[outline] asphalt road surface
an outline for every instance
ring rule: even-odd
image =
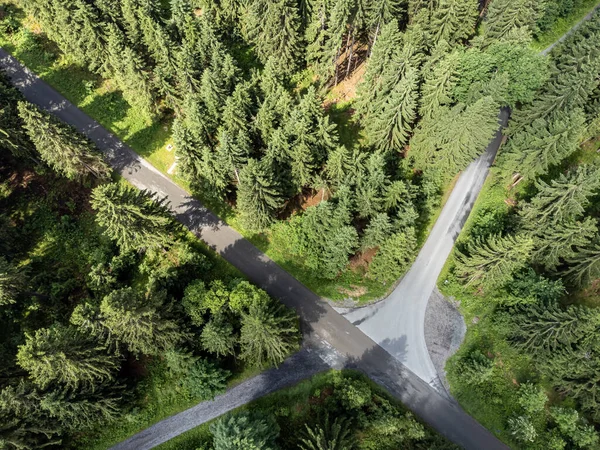
[[[557,40],[545,49],[539,53],[543,54],[541,55],[546,55],[557,45],[563,41],[579,27],[583,23],[587,21],[592,18],[592,17],[600,7],[600,4],[598,4],[583,18],[571,28],[563,35]]]
[[[0,48],[0,66],[29,101],[51,112],[89,137],[105,154],[111,166],[136,187],[148,189],[170,200],[173,212],[178,219],[222,256],[245,274],[250,280],[287,305],[295,309],[301,317],[303,333],[307,340],[344,356],[345,365],[362,371],[387,389],[426,422],[454,442],[468,449],[507,449],[495,436],[462,410],[455,402],[438,392],[399,362],[358,328],[353,325],[324,301],[277,265],[234,230],[229,227],[189,194],[141,158],[128,147],[23,66],[5,51]],[[132,446],[137,450],[150,447]],[[382,340],[381,344],[389,347],[389,343]],[[203,421],[198,419],[196,425]]]
[[[436,285],[437,279],[444,265],[484,183],[489,169],[502,142],[502,128],[506,126],[509,115],[508,109],[502,109],[499,116],[499,129],[483,155],[471,164],[460,176],[447,202],[413,265],[389,297],[383,301],[366,307],[355,309],[338,309],[339,312],[418,376],[437,389],[443,389],[436,370],[430,358],[425,339],[424,329],[426,308],[430,297]]]

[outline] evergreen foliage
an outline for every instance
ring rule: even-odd
[[[227,415],[219,419],[209,427],[214,438],[214,446],[215,450],[276,450],[278,447],[276,443],[276,439],[279,434],[279,427],[272,416],[261,414],[244,412],[234,415]]]
[[[97,212],[96,219],[98,223],[106,229],[107,236],[114,240],[125,250],[129,249],[136,250],[148,248],[156,248],[167,247],[171,241],[173,221],[165,199],[158,199],[147,191],[140,191],[128,185],[111,183],[96,187],[92,194],[91,205]]]
[[[53,169],[58,173],[70,179],[82,180],[91,175],[100,179],[107,179],[110,174],[110,169],[94,146],[83,136],[70,127],[62,123],[49,114],[43,112],[31,104],[21,100],[18,105],[19,116],[23,122],[23,126],[42,159]]]

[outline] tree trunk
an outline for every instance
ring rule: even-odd
[[[345,78],[348,78],[349,75],[351,71],[350,71],[352,60],[355,42],[355,36],[353,31],[352,34],[352,40],[350,46],[348,60]]]

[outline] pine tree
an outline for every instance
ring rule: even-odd
[[[535,247],[532,257],[535,262],[542,265],[548,270],[553,271],[565,260],[571,260],[577,256],[576,248],[582,248],[588,246],[598,231],[596,220],[590,217],[586,217],[583,221],[561,222],[550,223],[543,226],[536,224],[532,233],[534,237]]]
[[[337,417],[331,424],[327,415],[323,425],[317,425],[312,428],[305,424],[306,430],[306,437],[300,439],[300,450],[348,450],[353,448],[355,439],[351,430],[351,423],[345,418]]]
[[[372,40],[373,46],[377,41],[381,28],[399,17],[403,11],[403,2],[396,0],[377,0],[367,5],[367,18],[370,28],[374,30]]]
[[[561,174],[549,184],[543,181],[539,181],[535,184],[539,192],[522,210],[522,215],[526,228],[530,229],[539,227],[544,224],[555,222],[567,222],[578,218],[582,216],[590,202],[591,197],[600,189],[600,182],[599,169],[588,165],[581,165],[575,171],[571,171],[567,175]]]
[[[152,299],[143,299],[131,288],[125,288],[113,292],[103,298],[100,307],[100,320],[103,326],[108,330],[111,340],[117,343],[125,345],[129,351],[136,354],[157,355],[166,350],[173,348],[183,338],[179,325],[175,322],[161,317],[158,308],[161,304],[153,304]]]
[[[154,102],[154,95],[147,75],[143,69],[143,62],[137,53],[126,43],[124,35],[116,25],[112,24],[107,24],[107,61],[106,66],[109,73],[123,93],[125,100],[133,107],[137,108],[145,116],[147,121],[150,123],[156,114],[156,108]]]
[[[476,0],[439,0],[439,3],[433,13],[431,21],[432,38],[436,43],[443,39],[451,43],[466,40],[474,33],[478,15],[478,10],[479,2]]]
[[[261,413],[253,412],[244,412],[234,415],[226,415],[216,421],[210,425],[210,431],[213,436],[213,443],[215,450],[275,450],[278,448],[276,440],[279,435],[279,427],[275,419],[271,416],[266,416]]]
[[[114,376],[114,371],[118,366],[116,358],[108,354],[74,329],[60,325],[56,325],[50,328],[39,329],[33,335],[26,335],[25,344],[19,346],[17,361],[22,368],[28,371],[32,380],[43,389],[54,383],[58,383],[69,389],[84,387],[93,390],[96,385],[109,380]]]
[[[269,364],[277,365],[283,362],[290,352],[298,347],[298,334],[297,319],[293,313],[285,308],[281,303],[269,302],[257,302],[250,305],[248,312],[243,312],[241,316],[242,325],[240,335],[240,343],[241,349],[240,358],[252,365],[259,367]]]
[[[274,60],[279,68],[283,73],[290,74],[294,73],[298,65],[300,38],[299,30],[300,20],[296,3],[289,0],[280,0],[265,2],[261,0],[255,0],[250,4],[249,13],[253,16],[249,19],[252,28],[248,33],[251,41],[256,45],[256,50],[260,59],[265,63],[270,59]]]
[[[424,83],[422,87],[419,115],[426,120],[432,120],[438,113],[441,106],[450,105],[453,101],[453,97],[452,93],[456,83],[457,71],[460,60],[460,56],[458,52],[452,52],[443,59],[433,66],[432,70],[424,70]]]
[[[23,122],[18,113],[18,103],[22,98],[21,94],[0,71],[0,96],[3,100],[0,109],[0,150],[8,150],[16,157],[32,157],[34,153],[34,147],[27,135],[26,131],[23,127]]]
[[[572,305],[565,309],[556,304],[546,305],[534,304],[517,311],[511,316],[514,323],[512,330],[512,338],[519,346],[528,350],[532,355],[536,355],[542,359],[564,348],[573,346],[582,341],[590,339],[596,328],[600,323],[600,316],[595,310],[581,306]]]
[[[374,257],[369,267],[369,277],[378,280],[385,284],[393,283],[403,275],[409,267],[414,257],[417,244],[415,233],[413,228],[409,228],[404,231],[393,234],[382,243],[379,250]]]
[[[24,287],[26,280],[23,272],[5,259],[4,257],[0,256],[0,306],[3,306],[15,303],[17,297]]]
[[[401,80],[392,90],[381,110],[374,116],[370,117],[366,125],[366,131],[369,137],[370,142],[383,151],[394,150],[399,151],[403,145],[407,143],[416,115],[418,92],[418,72],[414,69],[409,69]]]
[[[372,217],[377,213],[382,211],[386,192],[389,185],[389,177],[386,172],[385,155],[381,152],[375,152],[370,156],[366,162],[364,171],[356,175],[356,210],[361,218]]]
[[[570,259],[568,261],[570,268],[564,273],[569,277],[579,286],[584,287],[588,285],[593,280],[597,279],[600,275],[600,245],[596,243],[577,249],[576,254]]]
[[[371,53],[368,60],[365,73],[357,89],[357,98],[355,108],[359,115],[366,118],[374,109],[373,104],[378,97],[382,86],[384,69],[394,62],[399,48],[402,46],[402,35],[399,30],[399,26],[397,20],[393,20],[381,28],[381,32],[377,40],[373,45]]]
[[[364,235],[361,240],[361,248],[364,250],[377,247],[383,244],[385,240],[387,240],[392,233],[393,227],[389,217],[386,213],[379,213],[372,218],[365,229]]]
[[[580,110],[574,110],[568,115],[558,112],[546,119],[539,118],[510,138],[507,151],[504,155],[503,165],[522,175],[525,179],[530,180],[547,173],[551,167],[556,166],[578,149],[581,135],[582,135],[585,118]]]
[[[516,271],[525,267],[531,255],[534,245],[531,238],[523,235],[517,236],[510,235],[506,237],[492,236],[484,242],[479,241],[468,246],[468,256],[461,252],[457,253],[455,273],[466,282],[466,285],[493,291],[504,286],[513,280],[513,276]]]
[[[203,349],[211,353],[215,354],[218,358],[222,356],[226,356],[234,354],[234,348],[237,342],[237,338],[234,334],[233,326],[221,316],[217,315],[210,320],[204,327],[201,333],[201,342]]]
[[[96,221],[105,228],[108,236],[117,242],[120,247],[125,250],[129,249],[136,250],[151,248],[165,248],[172,242],[173,221],[166,200],[157,198],[147,190],[140,190],[128,185],[112,183],[96,187],[92,193],[91,205],[97,212]]]
[[[110,169],[92,143],[86,138],[69,126],[64,124],[47,113],[43,112],[28,102],[21,101],[18,105],[18,111],[29,137],[34,144],[42,159],[53,169],[67,178],[81,180],[90,175],[103,179],[109,177]]]
[[[498,129],[498,104],[490,97],[484,97],[471,105],[459,104],[451,109],[444,107],[440,108],[439,113],[435,119],[421,121],[410,143],[409,156],[415,159],[417,167],[435,167],[448,173],[454,173],[464,168],[484,151]]]
[[[533,0],[493,0],[488,8],[485,20],[485,34],[487,38],[494,40],[501,39],[505,37],[512,31],[525,28],[530,35],[537,30],[536,23],[540,17],[544,7],[544,3]]]
[[[237,207],[241,214],[244,226],[251,230],[262,231],[272,223],[274,214],[282,204],[279,190],[273,179],[273,175],[265,164],[253,159],[249,159],[247,166],[240,171],[240,181],[238,187]]]

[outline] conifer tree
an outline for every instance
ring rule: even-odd
[[[410,143],[410,149],[409,156],[415,159],[417,167],[435,167],[448,173],[455,173],[465,167],[484,151],[498,129],[498,104],[490,97],[484,97],[468,107],[460,103],[451,109],[442,107],[435,119],[421,121]]]
[[[415,233],[413,228],[409,228],[401,232],[395,233],[382,243],[379,250],[373,259],[369,267],[369,277],[373,278],[386,284],[392,283],[401,277],[409,267],[414,257],[417,243]]]
[[[268,416],[258,413],[243,412],[235,415],[226,415],[216,421],[210,425],[210,430],[213,436],[214,446],[215,450],[278,450],[276,439],[279,435],[279,426],[276,421],[272,416]]]
[[[107,65],[108,71],[122,92],[125,99],[131,106],[138,108],[146,117],[147,121],[151,121],[156,113],[156,108],[154,102],[154,95],[149,82],[148,75],[143,71],[144,64],[139,56],[126,42],[125,37],[119,28],[114,24],[107,24]]]
[[[539,192],[523,209],[522,216],[527,227],[538,227],[543,224],[555,222],[566,222],[581,217],[590,202],[590,198],[600,189],[600,182],[599,169],[588,165],[581,165],[574,171],[564,174],[553,180],[549,184],[543,181],[539,181],[535,184]]]
[[[25,277],[22,271],[6,260],[4,257],[0,256],[0,306],[4,306],[10,304],[15,303],[17,297],[24,287],[25,285]]]
[[[535,250],[532,256],[533,260],[539,264],[543,265],[547,270],[554,271],[564,260],[571,260],[577,256],[576,248],[582,248],[588,246],[598,231],[596,220],[590,217],[587,217],[581,221],[558,222],[542,224],[543,223],[535,224],[535,229],[531,230],[535,243]]]
[[[306,437],[301,439],[301,443],[299,447],[302,450],[341,450],[350,449],[353,447],[355,439],[351,430],[351,424],[347,419],[338,417],[331,424],[327,415],[323,426],[317,425],[312,428],[306,425]]]
[[[241,213],[245,226],[251,230],[262,231],[272,223],[274,214],[282,204],[281,197],[279,190],[273,179],[272,173],[266,165],[254,159],[249,159],[246,167],[240,171],[240,181],[238,187],[237,207]]]
[[[389,217],[386,213],[379,213],[372,218],[365,229],[364,235],[361,240],[361,248],[364,250],[380,246],[387,240],[392,233],[393,227]]]
[[[70,179],[81,180],[90,175],[101,179],[110,177],[110,168],[104,161],[101,155],[89,140],[70,127],[25,101],[21,101],[18,105],[18,111],[29,137],[34,144],[41,157],[52,169]]]
[[[591,281],[597,279],[600,275],[600,245],[596,242],[581,248],[577,248],[575,255],[567,261],[569,265],[569,269],[564,273],[575,282],[578,286],[583,287],[587,286]]]
[[[201,343],[204,350],[214,354],[218,357],[232,355],[234,352],[234,348],[237,342],[237,338],[234,334],[233,326],[221,316],[217,315],[210,320],[204,327],[201,333]]]
[[[356,209],[360,217],[372,217],[377,213],[382,211],[386,192],[389,185],[389,177],[385,171],[385,155],[381,152],[374,152],[368,159],[365,165],[365,169],[362,173],[358,173],[356,178]]]
[[[23,122],[18,113],[18,102],[23,98],[20,93],[0,71],[0,96],[3,100],[0,110],[0,150],[8,150],[16,157],[23,157],[27,156],[32,157],[34,153],[34,147],[32,143],[29,139],[26,131],[23,127]]]
[[[366,131],[369,137],[370,142],[383,151],[394,150],[399,151],[403,145],[407,143],[416,115],[418,92],[418,72],[414,69],[409,69],[404,76],[391,92],[381,110],[370,117],[366,125]]]
[[[399,30],[399,26],[397,20],[392,20],[381,28],[380,34],[377,40],[373,45],[371,53],[368,60],[365,73],[357,89],[356,111],[363,117],[367,117],[374,108],[373,104],[381,89],[383,81],[382,76],[386,68],[395,61],[395,56],[402,44],[402,35]]]
[[[403,10],[403,2],[396,0],[377,0],[367,5],[367,18],[370,28],[374,30],[372,40],[373,46],[377,41],[381,28],[394,20],[398,19]]]
[[[278,0],[265,2],[261,0],[255,0],[250,3],[248,24],[250,28],[248,32],[249,38],[256,46],[257,53],[260,59],[265,63],[272,58],[283,73],[292,74],[296,69],[298,62],[300,39],[299,29],[300,19],[296,3],[290,0]]]
[[[556,166],[577,150],[583,130],[585,118],[580,110],[574,110],[569,115],[558,112],[547,119],[539,118],[510,138],[507,151],[504,155],[504,165],[521,175],[526,179],[531,180],[547,173],[551,167]]]
[[[238,139],[233,138],[228,132],[222,131],[219,139],[219,143],[216,149],[216,153],[221,160],[223,167],[227,169],[231,174],[232,171],[239,185],[240,179],[239,172],[248,159],[250,151],[248,139],[243,137],[243,134],[241,140],[238,133]]]
[[[164,351],[172,348],[181,340],[182,336],[179,325],[175,322],[161,317],[157,309],[159,305],[153,304],[152,299],[143,299],[131,288],[125,288],[113,292],[103,298],[100,307],[100,321],[107,330],[112,341],[126,346],[134,354],[157,355]]]
[[[450,105],[453,101],[453,97],[452,93],[456,83],[457,71],[460,60],[458,52],[452,52],[433,66],[433,70],[424,70],[424,82],[422,88],[419,113],[422,118],[429,120],[436,116],[439,111],[441,106]]]
[[[105,228],[108,236],[117,242],[119,246],[125,250],[129,249],[136,250],[148,248],[156,248],[167,247],[172,241],[173,220],[169,211],[166,200],[157,198],[147,190],[139,190],[131,186],[113,183],[96,187],[92,193],[91,205],[97,212],[96,219],[99,224]]]
[[[533,240],[529,237],[524,235],[516,236],[510,235],[505,237],[491,236],[484,242],[478,242],[468,245],[468,255],[458,252],[455,271],[458,276],[466,281],[466,285],[493,291],[504,286],[513,280],[513,274],[518,270],[524,267],[530,258],[533,247]]]
[[[298,336],[297,319],[293,313],[285,308],[281,303],[269,302],[255,302],[250,305],[248,312],[242,312],[242,324],[240,338],[241,353],[239,357],[252,365],[260,367],[266,364],[273,364],[277,365],[283,362],[290,352],[298,347]]]
[[[501,39],[505,37],[512,31],[525,28],[530,35],[537,30],[536,23],[540,17],[544,7],[543,2],[538,2],[534,0],[493,0],[488,8],[484,24],[486,37],[493,39]]]
[[[432,35],[434,42],[438,42],[443,39],[451,43],[468,39],[474,33],[478,15],[478,0],[440,0],[432,15],[431,24]]]
[[[54,383],[58,383],[68,389],[84,387],[93,390],[96,385],[113,377],[115,369],[118,365],[115,357],[107,354],[103,349],[98,347],[91,341],[72,328],[58,325],[48,328],[39,329],[34,334],[26,335],[26,342],[18,348],[17,359],[19,366],[28,371],[32,380],[43,389]]]

